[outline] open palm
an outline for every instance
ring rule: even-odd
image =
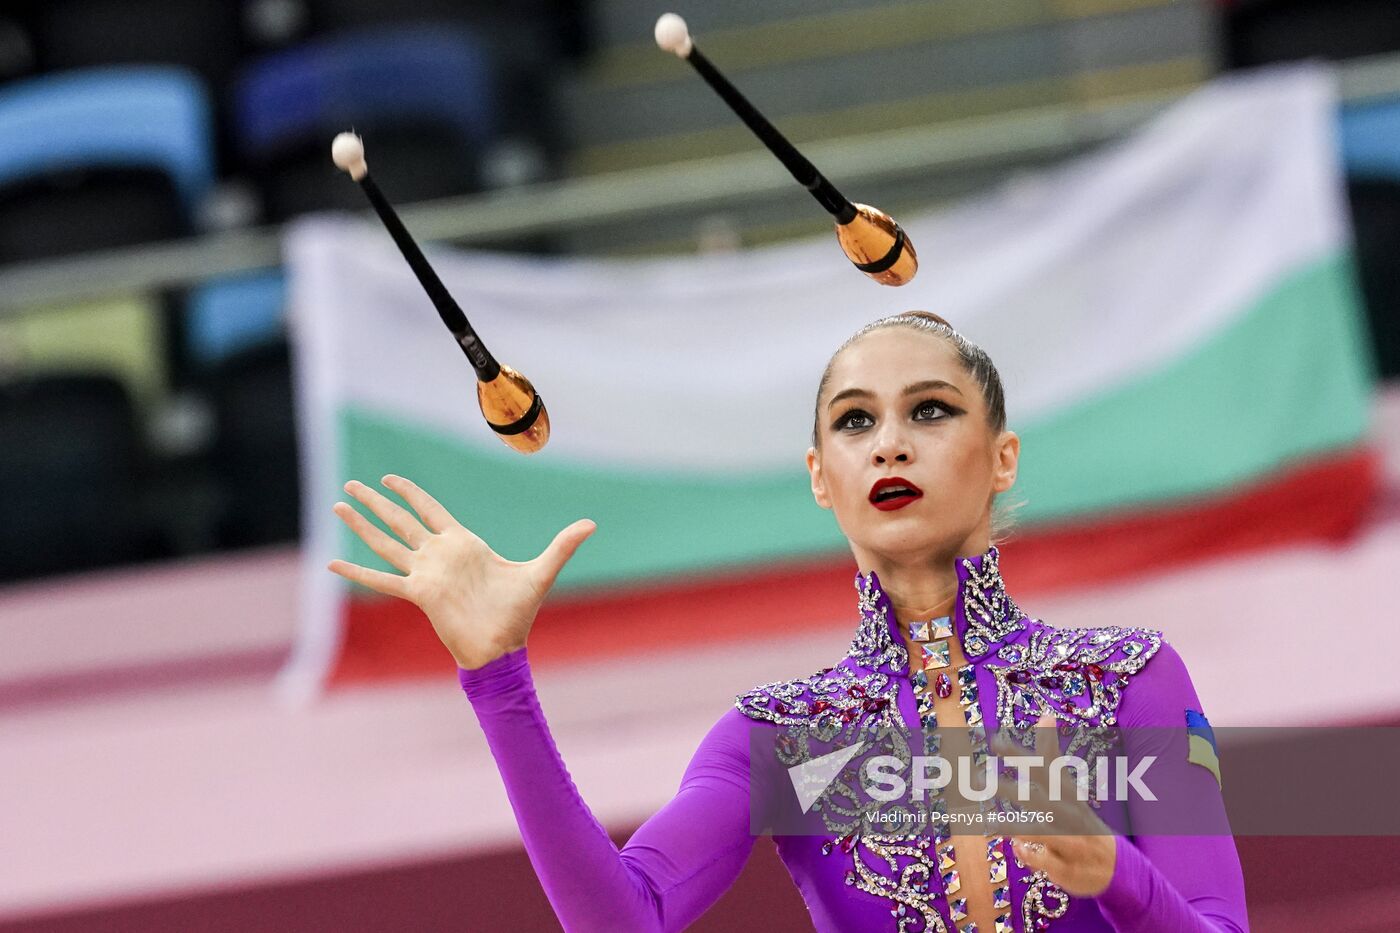
[[[522,562],[508,560],[495,553],[485,541],[455,519],[437,500],[411,481],[391,474],[383,477],[382,484],[412,506],[412,513],[369,486],[352,480],[343,488],[393,530],[394,537],[384,532],[346,502],[337,502],[332,509],[371,550],[403,574],[382,572],[338,559],[330,561],[327,569],[375,591],[412,602],[425,612],[441,641],[461,668],[474,669],[524,645],[538,610],[563,567],[597,525],[583,518],[560,531],[539,557]]]

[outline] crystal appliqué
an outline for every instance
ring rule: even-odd
[[[963,640],[963,651],[972,659],[987,654],[993,644],[1022,629],[1024,615],[1007,592],[999,568],[999,550],[992,545],[982,557],[980,569],[972,559],[962,557],[959,561],[966,574],[960,588],[960,598],[968,624]]]
[[[1112,726],[1129,677],[1141,670],[1161,646],[1161,634],[1152,630],[1114,627],[1088,630],[1057,630],[1025,616],[1007,592],[999,570],[999,552],[994,545],[979,559],[960,558],[960,604],[967,622],[962,648],[976,666],[985,666],[997,682],[996,713],[999,723],[1025,744],[1041,712],[1050,710],[1058,720],[1079,726],[1078,734],[1093,736],[1093,727]],[[892,637],[888,601],[873,573],[855,575],[860,620],[844,659],[836,667],[824,668],[807,677],[761,685],[735,697],[735,706],[748,718],[788,727],[793,738],[780,756],[790,764],[810,759],[807,739],[834,743],[881,726],[896,731],[906,729],[897,701],[901,681],[908,675],[909,657],[903,642]],[[822,845],[823,853],[848,853],[853,863],[844,880],[852,887],[889,900],[899,933],[919,928],[934,933],[948,933],[948,927],[934,905],[942,898],[931,881],[941,878],[937,854],[927,836],[851,832],[864,813],[864,807],[840,805],[849,788],[837,780],[816,806],[824,806],[823,819],[839,819],[845,832]],[[1019,907],[1025,930],[1042,929],[1069,910],[1070,897],[1039,870],[1017,878],[1027,886]],[[895,753],[908,766],[908,748]],[[913,860],[901,868],[896,856]],[[1030,628],[1025,643],[1016,637]]]
[[[1021,744],[1033,745],[1035,724],[1043,713],[1050,712],[1059,721],[1077,728],[1076,735],[1088,736],[1090,732],[1081,727],[1113,727],[1125,688],[1132,676],[1141,671],[1162,646],[1162,634],[1154,630],[1113,626],[1094,629],[1054,629],[1033,619],[1027,643],[1004,646],[996,656],[1007,665],[986,664],[997,685],[997,720]]]
[[[1028,885],[1021,904],[1021,915],[1023,930],[1043,930],[1049,928],[1049,921],[1063,917],[1070,907],[1069,895],[1051,881],[1043,870],[1038,870],[1020,879]]]

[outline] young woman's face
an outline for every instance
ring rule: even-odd
[[[809,448],[807,458],[814,496],[821,507],[832,509],[839,525],[856,549],[893,558],[980,553],[989,533],[992,496],[1014,484],[1019,442],[1014,432],[991,430],[980,388],[965,370],[950,342],[934,335],[897,327],[871,332],[839,354],[817,410],[821,452]],[[871,497],[877,481],[896,477],[916,487],[919,495],[892,500],[882,509]]]

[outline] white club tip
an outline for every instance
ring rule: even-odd
[[[684,59],[690,55],[693,45],[685,20],[675,13],[665,13],[657,19],[654,33],[656,42],[661,49],[671,52]]]
[[[331,149],[333,162],[340,169],[350,174],[355,181],[361,180],[367,172],[363,139],[351,132],[342,132],[334,138]]]

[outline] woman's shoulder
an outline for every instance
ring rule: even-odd
[[[1022,638],[1010,639],[996,653],[997,658],[1014,666],[1075,665],[1082,667],[1094,665],[1102,670],[1128,676],[1139,673],[1155,658],[1164,653],[1174,654],[1163,632],[1154,628],[1115,625],[1095,627],[1061,627],[1036,618],[1025,617],[1023,621],[1025,634]]]
[[[1078,713],[1082,719],[1090,708],[1107,724],[1141,723],[1159,718],[1158,710],[1168,698],[1195,696],[1183,659],[1159,629],[1116,625],[1096,627],[1059,627],[1034,618],[1025,618],[1024,635],[1000,646],[988,663],[1008,697],[1008,709],[1018,702],[1029,708],[1055,708]],[[1020,693],[1036,694],[1021,699]]]
[[[733,708],[749,720],[779,726],[790,726],[813,722],[821,723],[824,730],[839,730],[846,727],[857,727],[873,719],[883,718],[885,708],[893,704],[897,694],[897,681],[888,674],[866,668],[848,655],[834,666],[821,668],[809,675],[761,684],[735,696]]]
[[[824,683],[833,680],[832,675],[836,668],[824,667],[809,675],[757,685],[735,696],[733,709],[751,721],[766,722],[775,725],[790,725],[811,715],[813,706]]]

